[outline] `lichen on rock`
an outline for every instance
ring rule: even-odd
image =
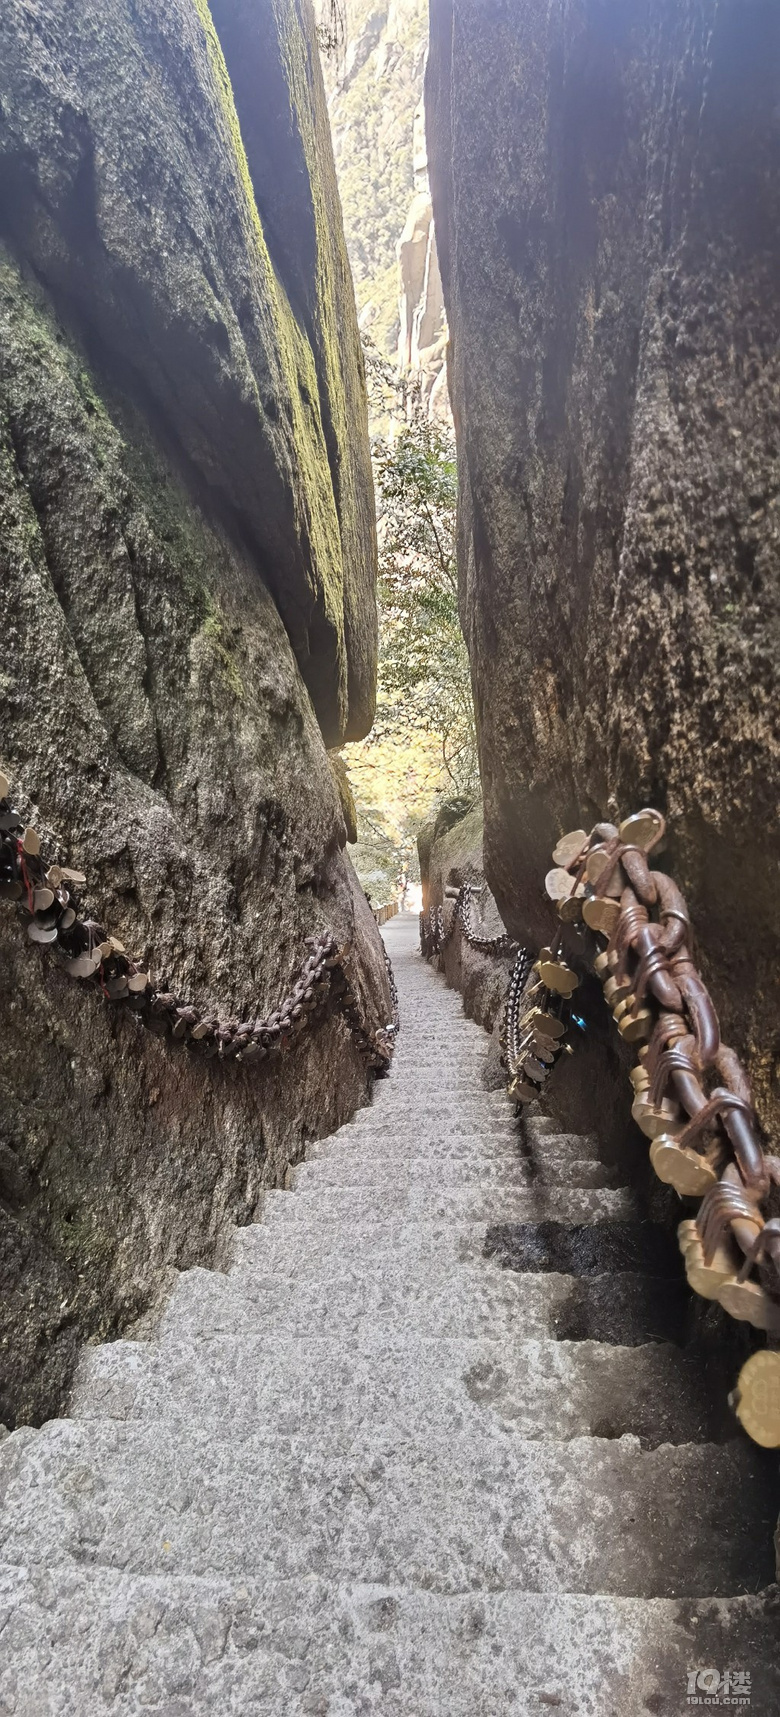
[[[352,949],[354,978],[369,1023],[390,1017],[382,949],[371,914],[344,851],[344,816],[324,743],[368,725],[373,699],[375,629],[373,504],[357,328],[332,205],[325,244],[331,285],[306,308],[298,300],[292,262],[302,231],[291,205],[286,247],[268,241],[259,205],[260,165],[250,165],[219,36],[200,3],[86,5],[67,15],[45,0],[33,10],[12,2],[0,18],[0,557],[4,603],[0,762],[48,851],[86,871],[85,904],[170,987],[225,1014],[270,1009],[286,990],[310,934],[327,928]],[[367,1095],[366,1070],[342,1020],[330,1019],[269,1073],[180,1055],[80,988],[27,940],[11,905],[0,916],[0,1109],[0,1421],[39,1420],[61,1405],[79,1340],[113,1335],[149,1314],[173,1270],[223,1259],[232,1223],[252,1220],[265,1186],[279,1185],[307,1139],[336,1127]],[[294,172],[333,184],[308,12],[299,12],[296,102],[310,76],[309,158],[300,147]],[[230,11],[237,31],[251,21],[237,2]]]

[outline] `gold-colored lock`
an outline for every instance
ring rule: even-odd
[[[583,904],[582,913],[584,920],[591,929],[609,937],[612,935],[620,919],[620,906],[618,901],[605,897],[594,896],[586,899]]]
[[[759,1284],[750,1281],[740,1282],[736,1280],[724,1284],[718,1295],[719,1304],[734,1318],[748,1322],[754,1327],[776,1336],[780,1334],[780,1307]]]
[[[568,999],[579,986],[579,981],[574,971],[563,961],[548,959],[542,959],[539,966],[541,980],[548,989]]]
[[[558,900],[556,907],[557,915],[561,922],[570,924],[580,922],[582,915],[582,910],[585,897],[585,890],[583,885],[579,885],[575,891],[567,898]]]
[[[780,1448],[780,1352],[764,1349],[751,1355],[740,1371],[734,1396],[734,1404],[736,1415],[748,1435],[761,1446],[767,1448]]]
[[[508,1095],[510,1099],[517,1102],[526,1103],[537,1099],[540,1094],[539,1088],[526,1080],[518,1077],[513,1080],[508,1088]]]
[[[681,1121],[679,1106],[665,1100],[657,1105],[651,1103],[645,1092],[639,1091],[632,1106],[632,1117],[647,1138],[654,1139],[666,1133]]]
[[[596,974],[603,982],[608,978],[610,971],[610,966],[608,957],[606,951],[601,951],[595,958],[593,962],[593,967]]]
[[[535,1033],[540,1034],[545,1037],[557,1040],[563,1036],[565,1029],[564,1024],[556,1017],[537,1008],[533,1010],[528,1019],[528,1023]]]
[[[586,832],[580,829],[568,833],[559,840],[552,854],[553,862],[556,866],[566,867],[577,859],[587,844],[588,836]]]
[[[619,979],[609,976],[604,983],[603,990],[605,999],[610,1007],[614,1008],[631,994],[631,980],[627,977]]]
[[[619,862],[615,861],[614,856],[609,854],[604,847],[595,847],[590,852],[586,862],[585,873],[588,880],[594,886],[599,884],[607,871],[611,872],[608,880],[602,892],[604,896],[619,900],[627,881]]]
[[[662,1132],[653,1141],[650,1148],[650,1161],[657,1175],[665,1184],[669,1184],[682,1196],[696,1197],[703,1196],[719,1179],[707,1160],[690,1147],[681,1147],[675,1138]]]
[[[619,832],[621,841],[625,844],[635,846],[646,852],[652,846],[664,824],[661,814],[652,808],[646,808],[626,818],[620,825]]]
[[[625,1014],[618,1022],[618,1030],[625,1041],[632,1043],[650,1036],[653,1025],[653,1017],[649,1009],[641,1007],[634,1012]]]
[[[722,1244],[716,1249],[709,1262],[705,1263],[703,1249],[696,1222],[692,1220],[686,1220],[679,1225],[677,1232],[680,1249],[684,1259],[687,1279],[691,1289],[702,1297],[717,1301],[722,1287],[728,1282],[734,1281],[739,1267],[739,1259],[735,1249],[729,1244]]]
[[[570,897],[575,887],[574,879],[570,873],[561,867],[550,869],[545,878],[545,889],[550,899],[557,901]]]

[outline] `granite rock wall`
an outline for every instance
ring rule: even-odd
[[[362,366],[309,5],[187,1],[105,0],[68,8],[55,0],[9,0],[0,17],[0,557],[3,598],[0,763],[47,853],[86,872],[85,906],[146,963],[157,982],[224,1015],[268,1012],[287,991],[308,934],[327,928],[352,949],[355,978],[370,1025],[390,1017],[381,941],[346,854],[343,808],[326,745],[367,730],[374,702],[375,538]],[[273,1069],[196,1061],[68,980],[54,954],[29,944],[17,907],[0,905],[0,1421],[38,1421],[61,1406],[79,1342],[131,1329],[150,1315],[174,1270],[222,1260],[231,1226],[258,1214],[263,1187],[278,1185],[308,1139],[337,1127],[367,1095],[367,1074],[342,1020],[330,1020]],[[281,124],[290,185],[278,183]]]
[[[772,0],[555,0],[433,1],[426,91],[429,171],[450,338],[449,368],[460,460],[460,602],[473,671],[485,809],[485,869],[506,925],[521,940],[546,941],[551,917],[541,886],[558,833],[652,802],[667,814],[670,833],[665,859],[689,898],[702,968],[720,1010],[723,1035],[748,1061],[760,1113],[771,1134],[780,1119],[780,971],[778,671],[780,664],[780,103],[780,12]]]

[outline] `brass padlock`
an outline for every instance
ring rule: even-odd
[[[688,1219],[680,1224],[677,1231],[678,1241],[685,1265],[687,1279],[691,1288],[702,1297],[716,1301],[724,1284],[735,1280],[741,1263],[735,1249],[729,1244],[720,1245],[706,1264],[703,1249],[696,1222]]]
[[[680,1122],[681,1114],[678,1106],[664,1099],[659,1105],[652,1104],[644,1091],[640,1089],[637,1093],[632,1108],[632,1116],[646,1137],[653,1139],[668,1132]]]
[[[653,1141],[650,1148],[650,1160],[657,1175],[664,1183],[672,1186],[682,1196],[698,1197],[704,1195],[719,1179],[707,1160],[690,1147],[681,1147],[675,1138],[662,1132]]]
[[[588,841],[588,834],[583,830],[579,829],[568,833],[559,840],[552,854],[553,862],[556,866],[567,867],[579,857]]]
[[[748,1435],[763,1448],[780,1448],[780,1352],[764,1349],[751,1355],[740,1371],[734,1396],[734,1406],[737,1417]]]
[[[632,981],[627,977],[619,979],[611,976],[606,978],[603,987],[603,993],[608,1005],[614,1009],[620,1002],[625,1000],[631,993]]]
[[[546,987],[556,993],[568,999],[579,986],[579,981],[575,973],[564,961],[549,959],[540,959],[539,968],[541,980]]]
[[[620,825],[619,834],[623,844],[635,846],[646,852],[657,841],[659,834],[664,828],[664,820],[660,813],[651,808],[646,808],[626,818]]]
[[[594,896],[586,899],[583,904],[582,911],[583,918],[590,928],[606,936],[611,937],[620,919],[620,905],[618,901],[605,897]]]
[[[535,1007],[523,1023],[528,1025],[535,1033],[539,1033],[546,1038],[558,1039],[563,1036],[566,1027],[558,1018]]]
[[[586,862],[586,875],[589,882],[595,886],[599,884],[607,871],[611,873],[608,881],[602,891],[602,896],[619,900],[626,884],[626,880],[619,862],[602,847],[595,847],[591,851]]]
[[[633,1043],[650,1036],[653,1026],[653,1016],[648,1008],[639,1008],[634,1012],[625,1014],[618,1022],[618,1029],[622,1037],[628,1042]]]

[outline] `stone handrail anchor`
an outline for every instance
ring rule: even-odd
[[[152,1032],[183,1043],[198,1057],[258,1063],[289,1050],[302,1031],[338,1011],[344,1016],[354,1042],[367,1064],[380,1072],[388,1067],[399,1027],[396,998],[388,958],[385,952],[395,1019],[377,1030],[370,1027],[363,1017],[350,972],[349,949],[340,947],[329,931],[306,939],[308,952],[291,984],[290,992],[266,1018],[257,1017],[255,1010],[245,1010],[246,1018],[221,1018],[212,1010],[205,1010],[155,986],[151,976],[101,924],[81,913],[76,891],[86,883],[85,874],[61,865],[44,863],[39,836],[10,804],[8,779],[0,773],[0,898],[17,903],[26,921],[28,940],[64,955],[64,969],[71,978],[88,984],[108,1002],[133,1011]]]

